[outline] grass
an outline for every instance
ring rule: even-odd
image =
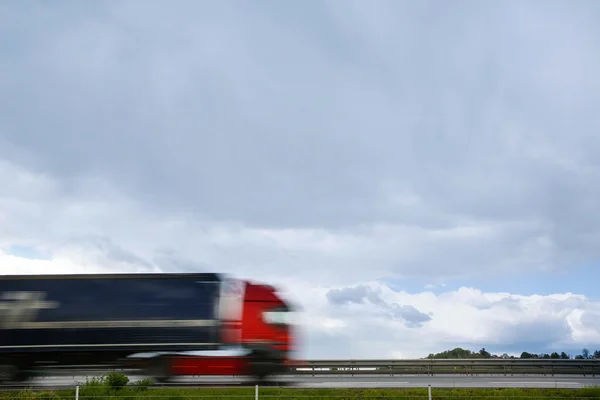
[[[132,383],[123,374],[111,373],[105,376],[92,379],[80,384],[79,395],[80,400],[197,400],[209,399],[228,400],[255,399],[255,388],[166,388],[150,387],[152,381],[148,380]],[[521,400],[544,399],[600,399],[600,388],[570,389],[528,389],[510,388],[498,389],[454,388],[450,389],[432,388],[432,400]],[[340,400],[369,399],[403,399],[428,400],[428,392],[427,388],[367,389],[303,389],[281,388],[259,388],[259,399],[276,400],[280,399],[293,400],[315,400],[336,399]],[[75,400],[75,389],[69,390],[44,390],[0,391],[0,400]]]
[[[137,391],[132,388],[125,388],[114,391],[92,391],[81,389],[79,398],[83,400],[132,400],[153,399],[194,400],[209,399],[232,400],[254,399],[254,388],[238,389],[187,389],[179,388],[155,389],[148,391]],[[337,399],[341,400],[368,399],[404,399],[427,400],[427,389],[410,388],[402,389],[284,389],[266,388],[260,390],[259,399],[314,400]],[[436,400],[492,400],[501,399],[505,400],[560,399],[583,399],[600,398],[600,389],[506,389],[434,389],[432,398]],[[67,399],[71,400],[75,398],[74,390],[62,390],[58,391],[42,391],[0,392],[0,400],[58,400]]]

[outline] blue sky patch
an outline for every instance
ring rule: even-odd
[[[33,260],[49,260],[50,257],[34,247],[21,245],[11,245],[5,250],[7,254],[14,256],[28,259]]]
[[[487,292],[507,292],[514,294],[526,296],[531,295],[547,295],[559,293],[583,294],[592,300],[600,300],[600,296],[595,287],[600,274],[600,267],[594,264],[584,266],[575,267],[568,270],[543,273],[539,272],[533,273],[509,273],[502,275],[479,276],[466,279],[453,279],[442,282],[420,278],[385,279],[381,281],[397,291],[405,291],[412,294],[420,293],[427,290],[437,294],[449,291],[456,290],[461,287],[472,287]]]

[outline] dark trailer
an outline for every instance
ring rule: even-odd
[[[0,277],[0,367],[9,365],[20,370],[29,369],[37,362],[47,362],[72,365],[110,363],[132,354],[144,352],[162,352],[215,349],[220,347],[218,306],[222,278],[217,274],[156,274],[33,275]]]

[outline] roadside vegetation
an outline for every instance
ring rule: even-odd
[[[169,399],[182,400],[200,400],[209,399],[232,400],[255,399],[255,388],[164,388],[152,386],[153,382],[149,380],[130,382],[127,376],[120,373],[112,372],[102,377],[89,379],[79,385],[79,400],[137,400],[148,399],[165,400]],[[314,400],[337,399],[341,400],[362,399],[411,399],[428,400],[428,388],[370,389],[299,389],[266,387],[259,389],[259,399]],[[570,389],[517,389],[513,388],[497,389],[469,389],[457,388],[451,389],[433,388],[432,393],[432,400],[490,400],[490,398],[508,400],[552,399],[557,400],[600,398],[600,388]],[[76,395],[75,389],[68,390],[40,390],[0,391],[0,400],[74,400]]]

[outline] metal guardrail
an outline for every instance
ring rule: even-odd
[[[420,374],[432,375],[441,374],[460,374],[473,375],[496,374],[510,375],[523,374],[550,375],[600,375],[600,359],[584,360],[536,359],[410,359],[408,360],[309,360],[297,365],[289,372],[300,375],[336,375],[341,374],[348,375],[371,374],[383,375]]]

